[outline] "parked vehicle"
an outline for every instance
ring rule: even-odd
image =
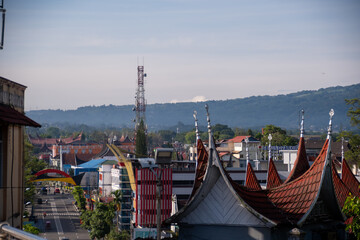
[[[42,204],[42,199],[40,198],[38,198],[37,201],[38,204]]]
[[[42,187],[41,190],[42,194],[45,195],[47,194],[47,188],[46,187]]]
[[[60,193],[60,189],[58,188],[56,188],[54,192],[55,193]]]

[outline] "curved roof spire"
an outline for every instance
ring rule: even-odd
[[[197,111],[195,110],[193,114],[193,116],[195,120],[195,124],[196,140],[196,147],[198,142],[198,141],[200,138],[198,126]]]
[[[267,184],[266,188],[268,189],[276,187],[282,184],[282,181],[278,173],[275,165],[272,159],[270,159],[269,164],[267,180]]]
[[[304,111],[302,108],[301,113],[302,114],[301,121],[300,134],[300,138],[304,137]]]
[[[210,122],[209,109],[208,104],[205,104],[206,113],[207,115],[208,131],[209,135],[211,135],[211,126]]]
[[[247,167],[246,176],[246,180],[245,187],[252,190],[261,190],[261,187],[250,163],[248,163]]]
[[[301,111],[302,115],[301,120],[300,134],[300,138],[298,146],[297,156],[292,169],[289,175],[285,181],[284,183],[286,183],[290,182],[299,177],[307,171],[310,167],[307,157],[305,146],[304,135],[304,110]]]
[[[327,139],[330,139],[332,131],[332,119],[334,115],[334,111],[332,108],[329,113],[330,118],[329,123],[328,131],[327,135]]]

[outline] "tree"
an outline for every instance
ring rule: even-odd
[[[293,146],[297,144],[297,140],[296,139],[289,136],[287,136],[286,131],[282,129],[279,127],[272,125],[266,125],[264,129],[263,128],[263,133],[264,133],[261,138],[261,144],[266,145],[270,144],[269,143],[268,137],[270,133],[272,136],[271,144],[274,146]],[[257,137],[259,136],[257,135],[256,135]]]
[[[107,240],[129,240],[130,238],[130,234],[125,230],[120,231],[122,232],[117,232],[112,229],[109,234],[104,238]]]
[[[349,162],[349,163],[357,165],[359,168],[360,164],[360,135],[353,132],[347,131],[343,131],[340,135],[340,137],[345,137],[343,138],[349,139],[349,151],[345,152],[345,157]],[[356,126],[359,130],[360,128],[360,99],[347,99],[345,100],[348,105],[352,105],[349,109],[347,115],[351,118],[350,121],[352,125],[352,126]]]
[[[356,98],[352,99],[345,99],[347,105],[351,105],[351,106],[348,111],[347,115],[351,118],[350,121],[350,122],[352,126],[357,126],[359,129],[360,123],[360,100],[359,98]]]
[[[360,166],[360,135],[358,134],[356,134],[350,131],[344,131],[340,133],[340,137],[342,137],[349,140],[349,150],[345,152],[345,158],[350,164],[354,164],[358,166]],[[340,138],[337,140],[339,141],[342,139]]]
[[[115,212],[114,203],[109,203],[105,204],[100,202],[96,202],[95,207],[93,211],[88,210],[86,211],[81,214],[82,226],[86,229],[90,230],[90,235],[91,239],[93,239],[98,238],[96,239],[104,238],[113,228],[113,220],[115,216]]]
[[[212,129],[213,133],[215,139],[228,139],[233,138],[235,134],[233,130],[226,125],[218,124],[216,124]]]
[[[119,217],[119,212],[121,212],[122,195],[122,192],[119,190],[115,190],[117,191],[112,192],[112,194],[114,197],[114,202],[116,209],[116,222],[117,226],[116,230],[117,232],[119,228],[118,215]]]
[[[26,224],[23,226],[23,230],[26,232],[28,232],[32,234],[37,235],[40,233],[40,229],[36,227],[31,224]]]
[[[86,209],[86,200],[84,194],[84,192],[81,186],[75,186],[72,193],[75,200],[78,208],[79,208],[81,212],[84,212]]]
[[[346,222],[347,226],[346,229],[356,237],[356,239],[360,240],[360,198],[350,195],[346,200],[343,209],[342,209],[344,213],[348,218]],[[352,132],[345,131],[340,134],[341,137],[345,137],[349,139],[349,143],[350,147],[349,151],[345,152],[345,157],[349,162],[358,166],[360,165],[360,135]],[[351,124],[359,129],[360,127],[360,99],[351,99],[349,100],[347,99],[345,100],[348,105],[353,105],[349,109],[347,115],[351,118],[350,120]]]
[[[342,210],[344,214],[348,217],[347,222],[346,220],[347,225],[346,229],[356,237],[356,239],[360,240],[360,198],[353,196],[350,195],[346,200]]]
[[[195,131],[189,131],[191,132],[187,132],[185,136],[185,143],[190,144],[192,144],[196,142],[196,135]]]
[[[145,126],[143,120],[141,120],[136,133],[136,143],[135,154],[138,156],[142,157],[146,157],[147,155],[147,146],[146,135],[145,130],[146,132]]]
[[[27,201],[33,202],[35,197],[35,192],[36,190],[34,184],[30,181],[34,176],[35,173],[46,168],[47,165],[45,161],[38,159],[33,153],[34,148],[33,147],[29,141],[27,136],[26,138],[25,136],[24,151],[24,161],[25,169],[24,173],[25,183],[24,202],[29,202]]]

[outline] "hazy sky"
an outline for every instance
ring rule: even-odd
[[[0,76],[27,86],[25,110],[46,109],[73,109],[80,106],[112,104],[125,105],[134,103],[137,80],[137,65],[145,62],[146,81],[145,94],[148,104],[181,101],[191,101],[195,99],[220,100],[246,97],[256,95],[274,95],[341,85],[360,83],[360,0],[315,0],[288,1],[250,0],[246,1],[236,0],[209,1],[199,0],[5,0],[6,20],[4,49],[0,51]]]

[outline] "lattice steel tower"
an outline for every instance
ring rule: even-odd
[[[146,120],[145,116],[146,106],[145,94],[144,81],[145,76],[146,78],[146,73],[144,73],[144,66],[138,66],[138,85],[135,98],[135,106],[133,110],[136,111],[135,128],[136,131],[142,119],[144,125],[146,128]]]

